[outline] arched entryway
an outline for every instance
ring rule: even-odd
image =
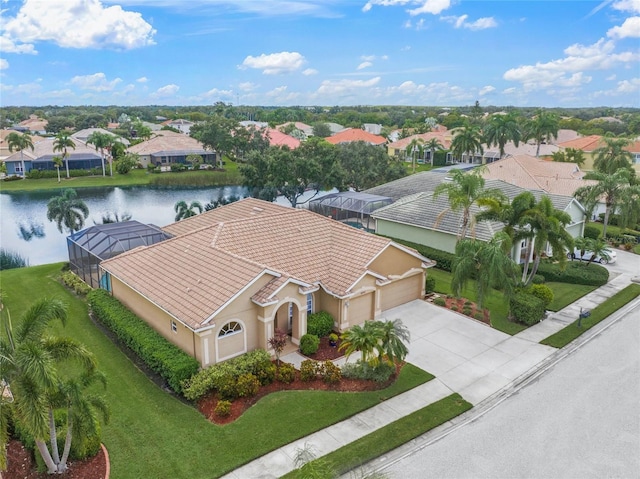
[[[300,306],[295,302],[291,301],[284,302],[277,308],[274,319],[274,327],[286,332],[290,336],[293,343],[299,344],[300,334],[299,335],[300,327]]]

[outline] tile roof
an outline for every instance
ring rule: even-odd
[[[34,150],[28,149],[23,150],[24,159],[33,160],[45,160],[50,159],[54,156],[62,156],[62,152],[53,152],[55,137],[48,138],[43,138],[38,141],[33,141]],[[67,152],[70,158],[85,157],[100,158],[100,156],[93,147],[78,139],[74,138],[71,140],[75,143],[75,148],[68,148]],[[20,152],[15,152],[4,160],[6,161],[20,161]]]
[[[586,152],[590,152],[595,150],[601,145],[601,141],[602,137],[599,135],[591,135],[589,136],[576,138],[572,140],[566,141],[558,144],[558,146],[565,149],[570,148],[578,149]]]
[[[339,132],[329,137],[325,138],[329,143],[336,144],[363,141],[375,145],[381,145],[387,142],[386,138],[365,131],[357,128],[350,128]]]
[[[178,133],[168,130],[163,130],[155,133],[153,137],[141,143],[135,145],[128,148],[127,152],[143,155],[155,154],[164,151],[163,152],[180,150],[193,152],[194,151],[204,151],[203,145],[197,140],[183,133]]]
[[[404,150],[406,149],[413,139],[418,138],[424,140],[425,144],[434,138],[440,141],[445,149],[450,149],[453,136],[453,134],[445,129],[442,131],[433,131],[425,133],[412,135],[401,139],[388,145],[389,148]]]
[[[383,250],[394,245],[390,240],[373,235],[303,209],[290,208],[254,199],[247,198],[165,227],[164,231],[178,236],[158,244],[128,252],[102,263],[106,270],[194,329],[205,326],[207,319],[230,301],[233,297],[263,274],[273,275],[273,279],[252,297],[255,302],[262,303],[270,301],[285,279],[295,281],[307,288],[315,284],[338,296],[348,295],[352,287],[369,269],[369,265]]]
[[[290,148],[290,149],[294,149],[300,146],[300,140],[284,133],[276,129],[266,128],[262,130],[264,136],[268,139],[271,146],[286,146]]]

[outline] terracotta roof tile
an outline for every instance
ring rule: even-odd
[[[388,141],[384,137],[370,133],[360,129],[354,128],[350,128],[339,132],[329,137],[325,138],[329,143],[336,144],[363,141],[375,145],[381,145],[386,143]]]

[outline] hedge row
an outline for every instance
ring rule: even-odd
[[[395,242],[409,247],[415,249],[419,253],[429,259],[436,261],[438,270],[440,269],[451,272],[452,265],[455,255],[441,250],[436,249],[423,245],[391,237],[387,237]]]
[[[547,282],[558,282],[596,286],[601,286],[607,283],[609,277],[609,273],[607,269],[601,265],[592,263],[588,265],[584,262],[568,262],[563,270],[558,264],[546,262],[541,262],[538,269],[537,273],[543,276]]]
[[[164,338],[145,322],[130,311],[106,291],[101,289],[97,289],[90,292],[87,296],[89,304],[95,317],[113,332],[122,342],[139,356],[151,370],[159,374],[176,393],[183,393],[182,383],[196,374],[199,368],[198,361]]]
[[[524,292],[518,292],[510,301],[510,312],[517,322],[530,326],[537,323],[543,319],[545,312],[545,306],[543,300],[531,294]]]

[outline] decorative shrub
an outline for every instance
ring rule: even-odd
[[[347,363],[342,366],[341,371],[342,376],[346,378],[366,380],[369,380],[382,383],[388,380],[395,371],[395,367],[387,362],[381,362],[375,367],[366,362],[359,360],[355,363]]]
[[[337,334],[336,333],[332,333],[329,335],[329,339],[330,343],[334,344],[337,343],[337,342],[339,338]]]
[[[199,369],[198,361],[164,338],[145,322],[130,311],[106,291],[101,289],[91,290],[87,297],[92,311],[95,317],[113,332],[124,344],[138,355],[150,369],[159,374],[176,393],[183,393],[183,382],[189,380]]]
[[[66,271],[61,275],[61,279],[64,284],[70,288],[77,294],[81,295],[85,295],[93,289],[88,285],[78,276],[74,273],[70,271]]]
[[[216,379],[214,388],[216,389],[220,397],[226,399],[232,400],[239,397],[237,386],[237,379],[232,375],[227,373],[220,377]]]
[[[438,297],[433,300],[433,304],[440,306],[446,306],[446,301],[445,299],[441,297]]]
[[[597,227],[590,225],[586,225],[584,228],[584,232],[583,234],[584,238],[597,239],[598,239],[600,235],[600,231]]]
[[[527,291],[534,296],[535,296],[543,301],[545,308],[552,302],[554,298],[554,294],[551,288],[543,284],[533,284]]]
[[[530,326],[539,322],[544,317],[545,311],[544,301],[539,298],[525,292],[519,292],[510,300],[510,314],[519,322]]]
[[[266,360],[256,364],[253,373],[258,379],[261,385],[266,385],[270,384],[275,380],[276,372],[276,367],[270,360]]]
[[[435,291],[436,285],[436,281],[435,277],[427,275],[425,282],[425,292],[427,293],[431,293]]]
[[[532,282],[532,284],[544,284],[545,282],[545,277],[539,274],[535,274],[533,277]]]
[[[320,342],[318,336],[311,334],[304,334],[300,340],[300,350],[303,355],[311,355],[317,352]]]
[[[305,382],[312,381],[317,379],[318,367],[318,362],[309,359],[302,361],[300,368],[300,379]]]
[[[561,269],[559,265],[546,262],[541,262],[538,269],[538,274],[542,274],[547,282],[559,282],[597,286],[601,286],[607,283],[609,276],[608,269],[598,264],[591,264],[587,266],[581,262],[571,262],[567,263],[565,268]]]
[[[322,311],[321,312],[313,313],[308,316],[307,323],[307,333],[317,336],[318,338],[323,337],[328,335],[332,332],[334,325],[334,319],[328,312]]]
[[[342,379],[341,369],[337,366],[332,362],[332,361],[328,360],[323,363],[322,374],[322,378],[324,382],[332,384],[338,383]]]
[[[470,301],[468,300],[464,302],[464,306],[469,307],[470,307],[474,304]]]
[[[482,312],[478,311],[473,316],[476,320],[483,321],[484,321],[484,314]]]
[[[472,309],[469,307],[464,307],[462,311],[463,314],[468,316],[471,315]]]
[[[456,312],[460,309],[455,305],[454,305],[452,306],[451,306],[450,310]]]
[[[227,400],[219,400],[214,410],[214,414],[219,417],[228,417],[231,413],[231,408],[232,402],[231,402]]]
[[[258,392],[260,388],[260,382],[256,376],[250,373],[245,373],[247,374],[240,375],[237,380],[236,387],[238,397],[250,397],[255,396]]]
[[[295,370],[294,366],[288,363],[282,363],[277,370],[276,375],[276,379],[280,382],[287,384],[292,383],[295,379]]]

